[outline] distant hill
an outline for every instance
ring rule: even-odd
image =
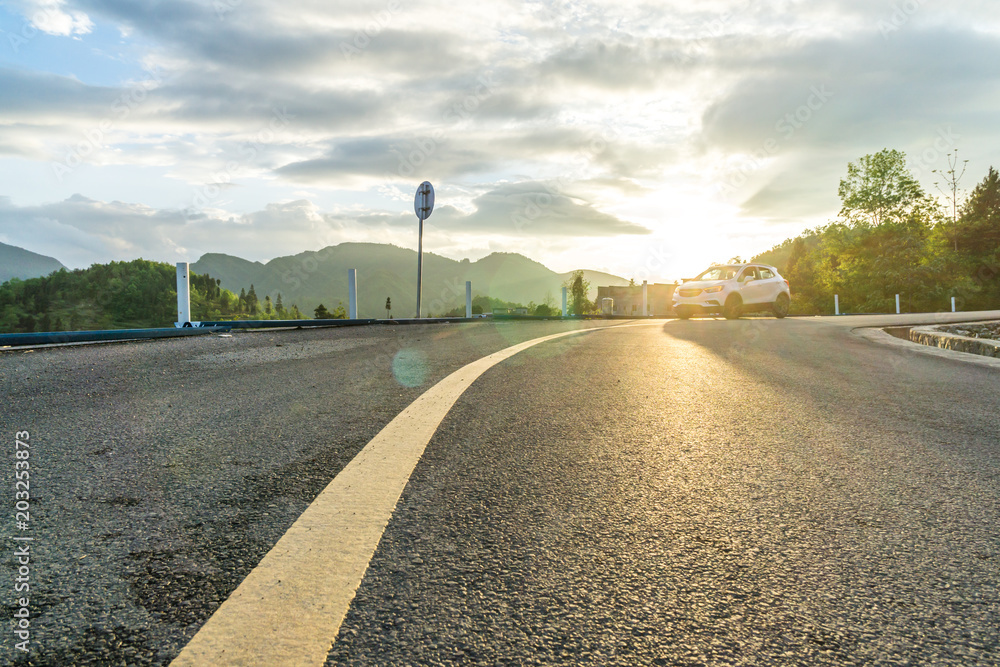
[[[221,286],[236,293],[253,285],[261,300],[268,294],[274,301],[280,292],[284,305],[295,304],[309,316],[320,303],[331,309],[341,303],[347,304],[347,271],[352,268],[358,271],[358,317],[384,317],[386,297],[391,299],[393,316],[410,317],[415,314],[417,252],[387,244],[345,243],[322,249],[274,259],[264,264],[222,254],[206,254],[191,266],[192,271],[221,279]],[[423,314],[441,314],[464,303],[465,281],[472,280],[473,294],[523,304],[549,302],[558,307],[561,301],[561,288],[571,274],[558,274],[543,265],[517,253],[494,253],[474,262],[467,260],[457,261],[425,251],[423,265]],[[598,285],[627,285],[629,280],[604,273],[585,271],[585,278],[591,282],[593,299]]]
[[[0,284],[15,278],[26,279],[45,276],[55,271],[66,268],[63,264],[54,258],[42,255],[14,246],[0,243]]]

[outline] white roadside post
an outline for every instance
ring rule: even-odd
[[[953,313],[956,312],[956,299],[953,295],[953,297],[951,297],[951,310]]]
[[[189,266],[188,262],[178,262],[176,265],[176,274],[178,317],[175,327],[191,326],[190,307]]]
[[[568,293],[567,287],[563,286],[562,289],[562,316],[564,317],[568,316],[568,304],[567,291]]]
[[[900,314],[900,295],[896,293],[895,297],[896,309],[896,314]]]
[[[350,319],[358,319],[357,306],[357,269],[348,269],[348,287],[349,309],[348,315]]]
[[[422,271],[422,237],[423,221],[429,217],[434,207],[434,189],[430,182],[425,181],[418,188],[416,192],[414,204],[414,209],[418,219],[418,256],[417,279],[417,306],[416,319],[421,317]]]
[[[647,287],[647,282],[648,281],[644,280],[642,286],[642,313],[643,317],[647,317],[649,315],[648,310]]]
[[[836,315],[840,315],[839,302],[839,295],[835,295],[835,313]]]
[[[472,314],[472,285],[471,281],[466,281],[465,288],[466,286],[466,318],[471,320]]]

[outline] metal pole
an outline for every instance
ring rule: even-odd
[[[835,295],[835,313],[836,315],[840,315],[839,302],[839,295]]]
[[[956,299],[953,295],[953,297],[951,297],[951,309],[953,313],[956,312]]]
[[[417,307],[416,318],[420,319],[421,315],[422,274],[422,235],[423,219],[418,217],[418,256],[417,279]]]
[[[896,309],[896,314],[900,314],[900,295],[896,293],[895,297]]]
[[[189,276],[189,264],[186,262],[178,262],[176,265],[176,275],[178,315],[178,320],[175,324],[176,327],[182,327],[186,324],[190,327],[190,299]]]
[[[422,243],[423,221],[431,214],[434,204],[434,194],[433,187],[430,182],[424,181],[418,188],[415,196],[414,205],[414,209],[418,219],[418,255],[417,278],[417,307],[416,318],[421,318],[422,314],[421,300],[422,294]]]
[[[568,304],[567,291],[568,293],[567,287],[563,286],[562,289],[562,316],[565,317],[568,315],[568,310],[567,308]]]
[[[466,281],[466,318],[472,318],[472,285],[471,281]]]
[[[348,286],[349,308],[349,319],[358,319],[357,306],[357,269],[348,269]]]
[[[642,284],[642,313],[643,317],[649,316],[648,310],[647,287],[647,281],[644,280]]]

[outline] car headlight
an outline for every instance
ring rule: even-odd
[[[704,289],[704,293],[708,294],[721,292],[724,288],[723,284]]]

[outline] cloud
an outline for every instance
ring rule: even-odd
[[[872,31],[835,39],[816,40],[775,52],[762,51],[757,56],[746,55],[743,75],[704,110],[698,144],[708,154],[742,156],[723,177],[724,188],[737,183],[745,215],[779,219],[837,213],[836,186],[848,162],[886,147],[897,148],[908,154],[917,177],[929,178],[933,168],[940,168],[947,153],[957,148],[982,167],[1000,147],[1000,134],[987,110],[1000,105],[1000,73],[990,64],[1000,57],[1000,40],[996,36],[937,28],[924,30],[912,27],[886,38]]]
[[[453,68],[465,67],[470,55],[462,49],[463,41],[456,35],[441,29],[410,30],[399,27],[404,22],[400,12],[387,12],[385,5],[376,8],[358,3],[352,8],[338,3],[337,12],[318,15],[296,3],[293,9],[285,3],[242,0],[219,0],[215,2],[188,2],[138,3],[121,0],[92,0],[84,4],[93,12],[141,33],[170,49],[173,57],[204,68],[209,72],[245,73],[274,79],[293,78],[320,73],[326,76],[358,76],[372,71],[393,72],[398,76],[419,75],[434,67],[437,76],[441,76]]]
[[[174,209],[158,209],[135,203],[99,201],[77,194],[63,201],[37,206],[16,206],[6,197],[0,197],[0,233],[10,243],[52,255],[69,266],[79,267],[112,259],[123,260],[141,257],[171,261],[187,258],[194,259],[206,252],[223,252],[257,260],[359,239],[380,242],[398,241],[400,228],[412,229],[416,218],[409,209],[403,213],[374,210],[343,212],[324,212],[312,202],[304,199],[266,204],[265,208],[238,216],[210,208],[192,213]],[[484,246],[498,236],[517,238],[556,236],[595,237],[650,233],[647,229],[601,211],[583,199],[555,192],[553,186],[539,183],[507,184],[474,198],[474,211],[468,214],[449,204],[438,205],[429,224],[473,238],[478,237]]]
[[[110,106],[119,91],[114,88],[87,85],[69,77],[5,68],[0,68],[0,104],[3,110],[3,118],[8,121],[25,120],[37,126],[66,119],[68,117],[84,115],[95,117],[101,114],[110,114]]]
[[[93,23],[87,14],[81,11],[65,10],[66,3],[62,0],[8,0],[6,4],[30,21],[31,25],[41,31],[51,35],[63,36],[80,35],[90,33],[93,28]]]
[[[64,243],[65,257],[120,258],[126,253],[225,251],[263,259],[273,256],[276,237],[282,252],[297,252],[324,240],[387,240],[411,225],[408,198],[417,182],[429,179],[450,195],[430,221],[470,248],[539,237],[554,246],[558,236],[632,240],[649,232],[668,232],[673,222],[658,213],[663,202],[681,203],[676,220],[708,211],[734,217],[718,229],[826,217],[837,212],[836,183],[848,161],[886,147],[905,149],[925,176],[942,164],[943,146],[961,149],[974,174],[1000,149],[996,124],[1000,20],[987,0],[916,4],[841,0],[819,3],[806,0],[604,1],[499,2],[462,7],[437,0],[343,0],[334,9],[325,1],[232,0],[137,3],[131,0],[20,0],[10,5],[26,16],[48,7],[38,29],[81,40],[89,49],[127,60],[130,77],[140,64],[155,73],[149,85],[62,62],[54,40],[37,40],[16,64],[0,70],[0,155],[4,155],[9,192],[37,205],[15,209],[47,233],[34,236],[45,244],[75,237],[81,250]],[[87,165],[56,184],[39,183],[37,168],[20,170],[15,165],[73,158]],[[121,204],[135,191],[117,178],[123,164],[164,193],[156,202]],[[178,180],[194,186],[186,203],[177,202]],[[171,207],[189,203],[201,212],[184,217]],[[66,198],[77,190],[96,199]],[[276,112],[288,121],[273,127]]]
[[[408,136],[348,137],[332,143],[323,156],[287,164],[276,169],[277,174],[295,182],[332,184],[350,187],[359,182],[387,183],[417,180],[445,181],[468,180],[480,175],[528,166],[532,170],[553,170],[564,180],[579,180],[590,176],[609,179],[624,179],[657,172],[675,156],[674,148],[650,142],[642,143],[620,136],[611,128],[557,128],[485,132],[481,130],[438,130],[426,135]]]
[[[374,177],[386,181],[405,179],[412,180],[418,172],[422,179],[442,180],[489,170],[496,164],[485,151],[463,146],[453,140],[438,136],[400,137],[396,136],[348,138],[332,144],[324,157],[290,163],[275,170],[277,174],[298,182],[309,183],[323,182],[334,183],[349,181],[360,176]]]
[[[473,199],[476,211],[466,216],[449,216],[445,228],[459,229],[509,236],[589,237],[650,234],[650,230],[596,209],[591,203],[579,197],[564,193],[558,184],[537,182],[507,183]]]
[[[977,132],[989,130],[989,124],[979,110],[1000,101],[997,89],[1000,73],[992,64],[1000,55],[1000,39],[970,32],[912,30],[887,41],[876,33],[866,33],[841,39],[812,42],[779,54],[766,54],[745,59],[744,72],[737,82],[704,111],[702,138],[708,146],[737,151],[753,150],[769,136],[792,139],[801,147],[843,145],[846,141],[861,145],[874,141],[890,144],[910,141],[915,134],[942,122],[973,123]]]
[[[764,174],[761,180],[741,204],[741,210],[747,216],[764,219],[771,223],[782,223],[811,219],[826,212],[836,213],[840,206],[837,191],[837,184],[846,174],[846,164],[831,160],[825,155],[797,155],[795,159],[782,163],[780,169]],[[810,178],[802,178],[801,174],[809,174]]]

